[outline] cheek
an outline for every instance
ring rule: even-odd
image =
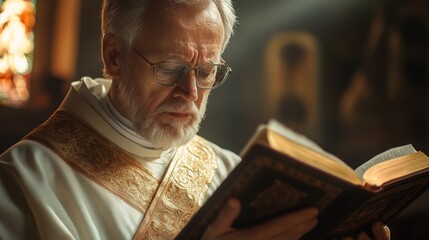
[[[211,90],[205,90],[199,89],[198,96],[199,96],[197,102],[196,100],[196,104],[199,110],[200,109],[201,109],[204,103],[205,104],[207,101],[207,99],[209,95]]]
[[[141,105],[145,107],[147,111],[152,112],[153,112],[163,103],[167,101],[170,95],[171,90],[165,87],[161,86],[155,82],[154,83],[156,84],[147,83],[143,84],[139,84],[137,93],[138,92],[139,96],[138,97],[140,101]]]

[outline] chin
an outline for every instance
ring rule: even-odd
[[[190,141],[197,133],[199,129],[199,122],[194,121],[190,123],[184,123],[181,121],[172,121],[166,126],[162,127],[165,134],[165,140],[170,140],[170,145],[175,146],[183,145],[184,144]]]
[[[172,120],[166,123],[162,123],[159,121],[153,121],[145,122],[140,128],[137,132],[156,146],[161,148],[172,147],[176,147],[185,144],[191,140],[197,133],[199,129],[199,121],[193,118],[193,121]]]

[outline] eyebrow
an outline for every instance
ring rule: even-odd
[[[162,59],[164,60],[157,61],[157,63],[162,62],[174,62],[181,63],[189,65],[191,65],[190,62],[184,61],[184,60],[180,58],[176,58],[172,57],[173,58]],[[222,64],[222,58],[219,58],[219,60],[215,59],[208,59],[208,61],[206,62],[201,63],[196,65],[198,66],[206,64]]]
[[[162,58],[156,57],[166,52],[162,51],[159,51],[159,53],[157,52],[153,53],[153,56],[152,54],[154,60],[151,60],[157,63],[164,61],[169,62],[175,62],[182,63],[190,65],[190,62],[184,60],[184,57],[182,57],[186,54],[183,54],[175,52],[171,52],[167,53],[167,57],[166,58]],[[214,57],[208,57],[204,60],[208,60],[207,61],[200,64],[197,65],[208,64],[220,64],[222,63],[222,59],[221,55],[218,59],[215,55]]]

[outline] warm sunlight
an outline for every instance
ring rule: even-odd
[[[29,82],[33,59],[34,41],[34,34],[33,30],[35,22],[35,0],[6,0],[1,2],[0,24],[0,103],[5,105],[17,107],[21,106],[26,103],[29,97]]]

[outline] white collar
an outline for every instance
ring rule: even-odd
[[[99,79],[92,79],[88,77],[84,77],[79,81],[73,82],[69,92],[59,108],[71,113],[84,121],[102,135],[126,151],[134,155],[141,157],[159,157],[167,149],[154,149],[152,144],[129,128],[130,122],[122,117],[113,106],[108,99],[107,94],[111,84],[110,80],[98,78]]]

